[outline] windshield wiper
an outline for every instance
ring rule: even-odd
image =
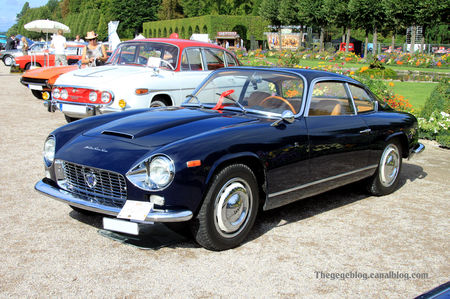
[[[238,107],[242,109],[241,110],[245,113],[247,113],[247,111],[241,103],[240,103],[229,95],[224,96],[225,98],[230,100],[237,104]],[[216,93],[217,95],[222,96],[222,94],[218,93]]]

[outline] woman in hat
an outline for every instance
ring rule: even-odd
[[[104,64],[108,58],[106,52],[105,48],[103,44],[98,44],[98,35],[93,31],[89,31],[91,32],[87,32],[85,39],[89,44],[83,48],[82,57],[82,64],[86,64],[89,66],[95,66]]]

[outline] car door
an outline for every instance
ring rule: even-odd
[[[364,120],[355,113],[355,109],[347,83],[338,81],[320,81],[313,84],[310,92],[308,106],[305,120],[308,131],[310,163],[311,187],[323,191],[339,185],[348,183],[373,170],[373,166],[369,165],[369,152],[370,130]]]

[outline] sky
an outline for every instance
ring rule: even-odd
[[[0,32],[6,32],[10,27],[16,23],[16,15],[22,10],[24,3],[28,2],[31,8],[43,6],[43,5],[47,4],[48,0],[27,0],[29,1],[23,0],[0,0]]]

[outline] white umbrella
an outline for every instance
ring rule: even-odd
[[[60,29],[62,29],[64,33],[69,33],[71,29],[67,26],[59,22],[50,20],[46,19],[48,20],[35,20],[24,25],[24,28],[30,31],[41,32],[46,33],[47,38],[48,40],[48,33],[55,33]]]

